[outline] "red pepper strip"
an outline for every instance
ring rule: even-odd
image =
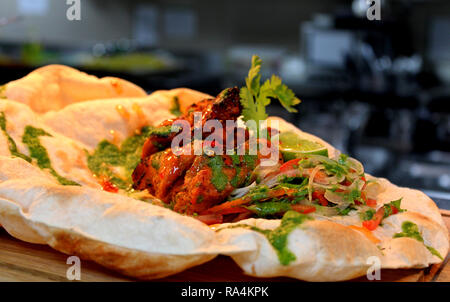
[[[377,204],[377,201],[376,200],[367,198],[366,194],[365,192],[361,192],[361,198],[364,200],[365,204],[373,208],[375,208]],[[356,201],[355,202],[356,204]]]
[[[229,214],[228,210],[239,208],[244,205],[252,201],[250,197],[243,197],[245,198],[240,198],[226,202],[210,208],[201,213],[202,214],[221,213],[225,213]],[[276,198],[286,195],[290,196],[289,195],[293,194],[299,190],[293,189],[288,189],[280,188],[282,189],[273,190],[269,191],[267,197],[263,199]],[[242,210],[239,212],[231,212],[234,213],[238,213],[243,212]]]
[[[100,182],[101,185],[103,190],[109,192],[113,193],[117,193],[119,190],[114,184],[107,180],[104,180]]]
[[[281,188],[280,189],[274,190],[269,191],[269,198],[276,198],[281,197],[285,195],[290,196],[298,191],[297,189]]]
[[[349,180],[345,179],[347,180],[344,180],[341,184],[344,186],[350,186],[352,184]]]
[[[392,215],[395,214],[399,213],[399,212],[398,208],[394,207],[396,206],[390,205],[392,211]]]
[[[377,204],[377,201],[373,199],[367,199],[366,204],[371,207],[374,208],[376,208]]]
[[[363,200],[366,205],[367,203],[367,198],[365,192],[361,192],[361,196],[360,194],[362,200]],[[356,205],[360,205],[364,204],[362,202],[358,200],[354,200],[354,201]]]
[[[225,215],[242,213],[248,213],[248,212],[252,213],[251,211],[243,207],[229,207],[231,208],[226,208],[213,213],[216,214],[221,215]],[[208,212],[208,210],[205,211],[199,214],[207,214]]]
[[[321,170],[320,170],[318,171],[317,171],[314,177],[314,181],[315,181],[322,184],[326,184],[325,180],[327,177],[326,173]],[[311,173],[313,169],[311,168],[307,170],[309,171],[307,172]]]
[[[324,196],[325,192],[323,191],[314,191],[312,194],[313,199],[317,199],[322,206],[326,206],[328,205],[328,201]]]
[[[279,170],[281,172],[277,173],[280,175],[295,176],[301,176],[297,173],[294,173],[298,171],[296,166],[301,159],[302,158],[298,158],[289,161],[285,163],[281,166]],[[314,179],[314,180],[320,183],[323,183],[327,176],[326,173],[320,170],[315,174]],[[310,168],[309,167],[308,171],[310,174],[313,169],[314,168]]]
[[[223,215],[213,214],[209,214],[207,215],[200,215],[193,218],[195,218],[204,223],[208,225],[217,224],[221,224],[223,221]]]
[[[349,227],[355,230],[360,232],[366,236],[370,241],[376,244],[380,243],[381,242],[378,238],[373,235],[374,234],[365,228],[354,225],[350,225]]]
[[[237,208],[250,202],[250,199],[246,198],[237,198],[239,199],[232,200],[216,206],[210,208],[201,213],[203,216],[203,214],[214,213],[218,213],[223,211],[227,209]]]
[[[361,190],[364,190],[365,189],[367,185],[367,181],[364,175],[363,177],[362,175],[361,180],[364,181],[364,184]]]
[[[306,214],[311,213],[316,211],[316,208],[313,206],[306,205],[302,205],[298,204],[299,205],[293,205],[291,206],[292,210],[301,213]]]
[[[382,208],[378,209],[373,218],[373,219],[365,221],[363,221],[362,225],[367,229],[371,231],[375,230],[378,227],[382,220],[384,216],[384,207],[380,207]]]
[[[293,159],[284,163],[280,168],[280,172],[285,172],[289,170],[295,169],[295,167],[301,159],[299,158],[295,159]]]

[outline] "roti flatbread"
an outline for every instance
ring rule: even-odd
[[[104,141],[118,148],[131,137],[138,142],[141,138],[139,130],[146,126],[155,126],[167,119],[175,117],[174,106],[183,112],[191,105],[211,96],[187,89],[156,92],[148,96],[131,92],[121,98],[111,94],[95,80],[90,88],[89,96],[71,95],[70,90],[86,90],[79,88],[85,77],[63,89],[64,94],[55,94],[49,103],[44,105],[37,101],[46,89],[42,82],[52,81],[42,74],[38,77],[30,77],[20,84],[23,91],[34,91],[29,94],[13,94],[10,89],[9,98],[0,100],[0,170],[0,224],[14,237],[29,242],[48,245],[68,255],[77,255],[132,277],[150,279],[171,275],[208,261],[220,254],[230,256],[247,274],[259,277],[285,276],[310,281],[333,281],[346,280],[364,275],[372,264],[371,257],[379,258],[382,268],[421,268],[443,261],[437,255],[445,258],[449,249],[448,233],[438,209],[432,200],[420,191],[398,187],[386,180],[367,176],[378,183],[376,192],[377,208],[401,197],[403,212],[385,218],[382,225],[372,232],[356,227],[361,225],[360,213],[353,211],[346,215],[325,216],[313,213],[300,220],[287,233],[283,220],[254,218],[209,227],[193,217],[179,214],[158,204],[163,204],[147,194],[144,198],[136,192],[118,194],[104,191],[97,175],[92,174],[90,158]],[[279,131],[295,131],[300,137],[326,145],[330,157],[337,157],[340,152],[322,140],[278,118],[272,118],[279,120]],[[402,233],[405,222],[416,224],[423,242],[407,236],[395,236]],[[281,248],[269,239],[284,234],[287,244]],[[127,167],[118,165],[114,175],[129,177]],[[141,150],[136,146],[136,155]]]

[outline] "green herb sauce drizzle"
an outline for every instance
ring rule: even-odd
[[[6,137],[8,142],[8,147],[11,154],[13,156],[21,158],[31,163],[32,159],[28,156],[18,151],[17,145],[16,144],[13,138],[8,134],[6,126],[7,125],[6,121],[6,117],[4,112],[0,112],[0,127],[2,131]]]
[[[235,175],[230,181],[227,176],[223,171],[225,164],[222,156],[215,156],[209,157],[208,161],[208,165],[212,170],[212,175],[211,182],[219,192],[223,191],[229,182],[233,187],[237,187],[242,184],[240,184],[240,175],[242,167],[241,165],[244,164],[251,170],[255,168],[257,157],[254,155],[242,155],[242,161],[240,156],[236,154],[231,154],[233,155],[229,155],[232,161],[231,168],[235,169]]]
[[[211,182],[219,192],[223,191],[228,183],[228,179],[227,175],[223,172],[223,168],[224,164],[223,159],[221,156],[214,156],[210,158],[209,157],[208,165],[212,170],[212,175]]]
[[[170,112],[174,115],[178,117],[182,115],[182,111],[181,113],[179,98],[176,96],[174,96],[173,99],[173,104],[171,108],[170,107]]]
[[[12,156],[21,158],[32,164],[34,158],[39,168],[46,170],[56,178],[60,184],[64,185],[68,185],[79,186],[79,184],[64,177],[58,174],[52,166],[51,161],[49,157],[46,148],[40,143],[39,136],[52,136],[42,129],[31,126],[26,126],[22,137],[22,141],[27,147],[30,153],[30,157],[18,151],[17,146],[15,142],[12,137],[8,134],[6,125],[7,125],[6,117],[4,112],[0,112],[0,127],[2,131],[7,138],[8,142],[8,147],[10,151]]]
[[[280,226],[272,230],[265,230],[255,227],[243,224],[237,224],[228,228],[246,228],[260,233],[266,236],[266,237],[275,250],[278,256],[280,263],[285,266],[296,260],[296,256],[288,248],[288,235],[299,226],[308,220],[314,220],[310,216],[293,211],[287,211],[284,215],[281,221]],[[217,231],[223,230],[222,228]]]
[[[284,212],[291,210],[291,206],[290,203],[279,201],[267,201],[269,202],[257,203],[256,203],[247,207],[245,207],[255,213],[258,217],[264,217],[273,216],[279,213]]]
[[[44,170],[48,170],[58,181],[61,185],[68,185],[79,186],[79,184],[75,182],[63,177],[56,172],[52,166],[46,148],[40,143],[39,136],[52,136],[46,132],[42,129],[30,126],[26,126],[25,129],[24,134],[22,138],[22,142],[27,146],[30,152],[30,157],[36,160],[39,167]]]
[[[167,129],[159,129],[146,126],[142,128],[140,132],[124,140],[119,147],[112,143],[106,140],[101,141],[91,155],[86,150],[88,167],[98,177],[107,176],[109,181],[119,188],[125,190],[130,189],[133,182],[131,177],[132,173],[140,161],[143,146],[147,137],[154,133],[161,134],[165,134]],[[114,168],[122,168],[124,173],[117,173]]]
[[[397,233],[392,237],[394,238],[407,237],[412,238],[420,242],[424,243],[424,240],[422,236],[419,231],[418,225],[410,221],[404,221],[402,224],[402,232],[398,233]],[[436,256],[442,260],[444,260],[440,253],[437,250],[430,246],[424,244],[425,246],[431,253],[432,254]]]

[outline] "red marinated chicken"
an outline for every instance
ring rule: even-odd
[[[202,114],[201,127],[206,123],[206,121],[215,119],[220,121],[235,120],[241,115],[242,108],[240,103],[239,90],[238,88],[229,88],[220,93],[215,99],[206,99],[190,106],[185,114],[174,120],[168,120],[162,123],[159,127],[170,127],[180,121],[187,121],[191,127],[193,133],[194,119],[194,112],[201,112]],[[169,135],[153,134],[147,139],[143,147],[142,159],[144,159],[152,154],[170,147],[172,140],[180,132],[174,132]],[[204,132],[202,137],[206,137],[211,133]],[[225,130],[225,122],[223,122],[223,127]]]
[[[172,133],[164,136],[156,134],[149,137],[145,143],[141,162],[133,173],[134,188],[139,190],[148,189],[151,194],[168,204],[172,205],[175,211],[188,214],[199,213],[225,200],[235,188],[242,187],[249,179],[252,172],[261,160],[261,155],[215,155],[211,156],[205,155],[175,155],[170,147],[171,142],[178,133]],[[224,130],[219,137],[215,137],[216,141],[222,142],[220,148],[225,148],[227,139],[234,138],[236,143],[238,135],[245,135],[244,142],[248,137],[248,132],[233,130],[228,134],[225,125],[226,120],[236,120],[241,114],[241,108],[238,88],[232,88],[223,91],[216,99],[208,99],[191,106],[183,116],[177,119],[164,122],[161,126],[170,126],[184,119],[190,124],[193,132],[194,119],[193,114],[199,110],[202,114],[202,126],[207,120],[215,119],[221,122]],[[202,132],[203,138],[207,138],[212,133]],[[245,149],[248,150],[248,142],[245,142]]]

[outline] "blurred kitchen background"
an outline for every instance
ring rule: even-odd
[[[249,66],[251,55],[258,54],[263,58],[263,78],[273,73],[280,75],[302,100],[298,114],[290,115],[276,105],[270,106],[271,113],[283,116],[304,130],[320,136],[343,151],[361,160],[369,173],[388,178],[396,184],[425,190],[441,207],[450,208],[450,0],[381,0],[381,21],[368,21],[366,15],[367,5],[365,0],[329,0],[321,1],[285,0],[167,0],[163,1],[139,0],[81,0],[81,21],[69,21],[65,15],[69,6],[63,0],[0,0],[0,84],[22,77],[38,66],[54,63],[66,64],[99,76],[115,75],[132,81],[149,91],[185,86],[215,95],[222,89],[234,85],[241,86]]]

